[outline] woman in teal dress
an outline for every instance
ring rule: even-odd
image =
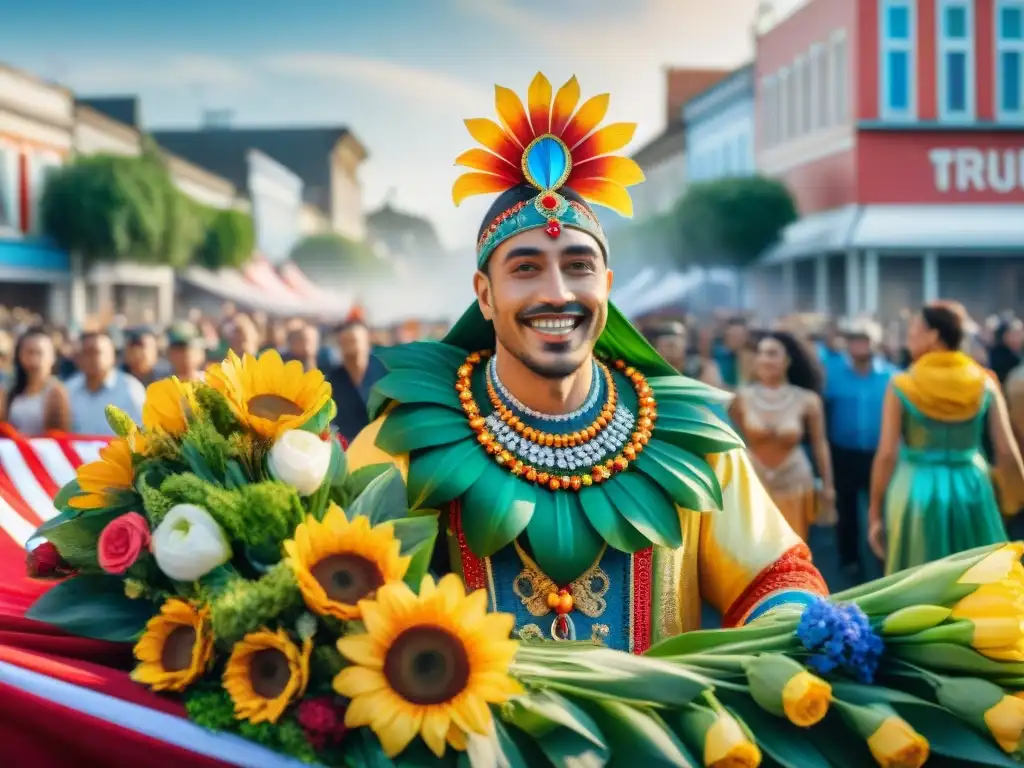
[[[960,351],[964,338],[965,314],[958,304],[942,302],[926,306],[910,322],[907,343],[913,362],[908,371],[893,378],[884,402],[882,432],[872,471],[868,537],[874,553],[885,560],[887,573],[922,564],[959,551],[1006,540],[1007,536],[980,443],[987,418],[999,467],[1020,477],[1024,471],[999,386],[990,373]]]

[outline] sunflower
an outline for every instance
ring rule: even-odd
[[[134,433],[126,438],[116,438],[99,451],[99,460],[82,465],[77,470],[77,478],[81,493],[71,498],[67,504],[76,509],[101,509],[111,504],[118,493],[133,490],[134,483],[133,453],[144,453],[146,446],[146,440],[140,433]]]
[[[275,632],[264,629],[247,635],[234,646],[223,675],[223,685],[234,703],[236,718],[256,724],[263,722],[276,723],[290,703],[303,695],[309,680],[309,661],[312,648],[312,639],[305,639],[301,649],[293,643],[284,630],[279,629]]]
[[[184,600],[173,598],[163,604],[159,614],[150,619],[143,635],[134,648],[133,653],[140,663],[131,673],[132,679],[157,691],[182,691],[205,673],[213,653],[213,636],[209,621],[209,609],[205,606],[197,608]]]
[[[359,605],[367,632],[338,639],[337,650],[353,664],[334,677],[333,688],[338,694],[351,699],[345,721],[348,728],[369,726],[377,735],[387,756],[395,757],[419,734],[434,754],[442,757],[448,743],[455,749],[465,749],[468,733],[487,735],[493,724],[489,704],[502,703],[523,690],[508,672],[519,644],[508,638],[515,624],[513,615],[487,612],[487,595],[483,589],[467,595],[459,578],[451,573],[435,584],[430,575],[424,577],[418,597],[404,582],[390,582],[380,588],[374,601],[361,601]]]
[[[142,416],[144,427],[151,432],[162,432],[176,437],[181,435],[186,431],[190,418],[198,412],[193,383],[180,381],[176,376],[153,383],[147,387]]]
[[[298,361],[284,363],[276,350],[270,350],[256,358],[247,354],[241,359],[233,352],[229,352],[226,360],[207,369],[206,382],[226,397],[240,421],[263,438],[274,439],[284,432],[302,426],[318,413],[331,398],[331,388],[319,370],[305,372],[302,363]]]
[[[337,505],[331,504],[321,523],[311,516],[296,528],[294,539],[283,542],[285,551],[307,605],[311,611],[343,620],[358,619],[360,615],[358,604],[360,600],[372,597],[377,589],[386,583],[402,580],[412,558],[400,556],[401,543],[394,535],[393,525],[387,523],[372,527],[365,516],[356,516],[351,522]]]

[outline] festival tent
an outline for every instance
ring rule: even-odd
[[[65,435],[26,439],[0,425],[0,737],[5,765],[36,768],[90,767],[136,764],[148,768],[221,768],[234,765],[249,768],[297,768],[303,764],[231,734],[212,733],[186,720],[180,702],[160,696],[130,681],[127,672],[132,666],[130,646],[71,636],[48,625],[23,618],[30,605],[50,584],[25,578],[26,548],[36,527],[58,515],[52,502],[61,486],[73,478],[78,465],[96,459],[107,438]]]

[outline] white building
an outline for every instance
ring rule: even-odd
[[[746,65],[689,101],[682,110],[685,127],[686,166],[689,183],[727,177],[752,175],[756,170],[754,145],[755,137],[755,103],[753,65]]]
[[[276,263],[285,260],[302,235],[302,195],[303,183],[300,177],[285,166],[259,150],[250,150],[247,154],[248,176],[247,183],[256,233],[256,249]]]

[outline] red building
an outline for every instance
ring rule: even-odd
[[[961,299],[975,316],[1018,305],[1024,297],[1024,0],[808,0],[761,32],[757,46],[757,159],[762,172],[783,178],[796,197],[803,219],[787,230],[782,242],[765,257],[761,292],[776,298],[776,307],[852,314],[871,312],[888,318],[940,295]]]

